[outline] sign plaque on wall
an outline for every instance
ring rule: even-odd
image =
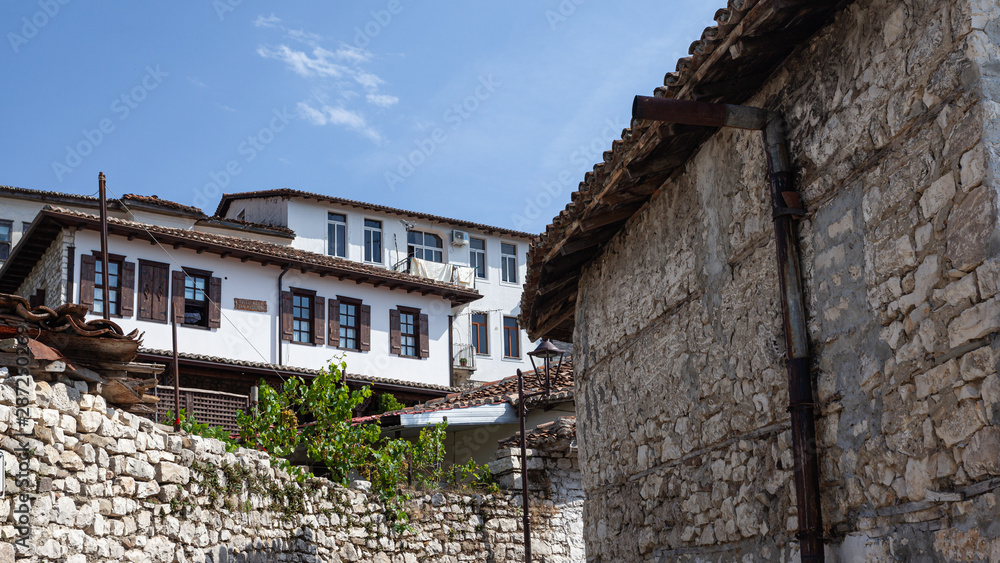
[[[267,302],[263,300],[259,300],[235,298],[235,310],[262,312],[267,312]]]

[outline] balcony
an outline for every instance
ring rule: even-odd
[[[464,370],[470,373],[476,370],[476,352],[474,346],[470,344],[459,344],[454,346],[453,363],[454,368],[460,370]]]
[[[464,289],[475,289],[475,269],[469,266],[440,263],[411,257],[407,257],[394,265],[393,269],[399,271],[440,282],[452,284]]]

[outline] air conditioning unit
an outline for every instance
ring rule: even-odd
[[[451,242],[453,246],[467,246],[469,243],[469,235],[466,231],[454,230],[452,232]]]

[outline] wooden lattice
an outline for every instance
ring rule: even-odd
[[[180,407],[186,411],[189,415],[193,414],[197,421],[215,426],[220,426],[232,432],[237,431],[237,411],[248,411],[250,403],[248,396],[200,389],[180,388]],[[157,414],[161,422],[169,424],[173,421],[165,419],[167,412],[174,409],[174,391],[172,387],[158,386],[156,392],[159,399],[157,406]]]

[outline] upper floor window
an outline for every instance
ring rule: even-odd
[[[293,305],[292,309],[293,331],[293,341],[303,343],[312,343],[313,329],[313,318],[312,314],[313,306],[313,295],[297,292],[293,292]]]
[[[246,219],[246,211],[247,210],[243,209],[237,214],[236,219],[240,221],[245,221]]]
[[[409,231],[407,236],[408,242],[408,257],[414,258],[418,258],[439,263],[443,263],[443,242],[441,237],[430,233],[425,233],[418,231]]]
[[[329,299],[329,345],[334,347],[363,352],[370,351],[371,329],[371,307],[354,298],[339,296]]]
[[[0,262],[5,261],[9,256],[12,239],[12,221],[0,221]]]
[[[364,261],[372,263],[382,263],[383,259],[382,244],[382,222],[375,220],[365,219],[364,224]]]
[[[502,281],[512,283],[517,283],[517,248],[515,244],[501,243],[501,265]]]
[[[359,304],[356,302],[350,302],[340,298],[339,303],[339,347],[354,350],[359,350]]]
[[[488,336],[488,328],[487,315],[484,313],[472,313],[472,340],[477,354],[485,355],[489,355]]]
[[[470,266],[476,270],[476,278],[486,279],[486,242],[484,239],[470,238]]]
[[[519,344],[520,338],[520,334],[516,318],[512,317],[504,317],[503,321],[504,325],[503,329],[504,335],[504,358],[520,358],[520,349]]]
[[[420,310],[407,307],[400,307],[390,310],[390,353],[404,357],[429,358],[429,322],[427,314],[421,314]]]
[[[401,355],[417,357],[417,340],[418,334],[417,319],[417,315],[412,312],[400,311],[400,318]]]
[[[208,314],[209,308],[208,289],[210,277],[210,273],[186,269],[184,279],[184,319],[183,324],[194,326],[208,327]]]
[[[330,212],[328,214],[328,254],[332,256],[342,257],[346,257],[346,215]]]
[[[108,300],[110,304],[108,308],[108,315],[121,315],[120,301],[121,285],[121,275],[122,259],[109,258],[108,281]],[[98,256],[95,260],[95,273],[94,290],[93,313],[101,313],[105,312],[104,303],[103,262]]]

